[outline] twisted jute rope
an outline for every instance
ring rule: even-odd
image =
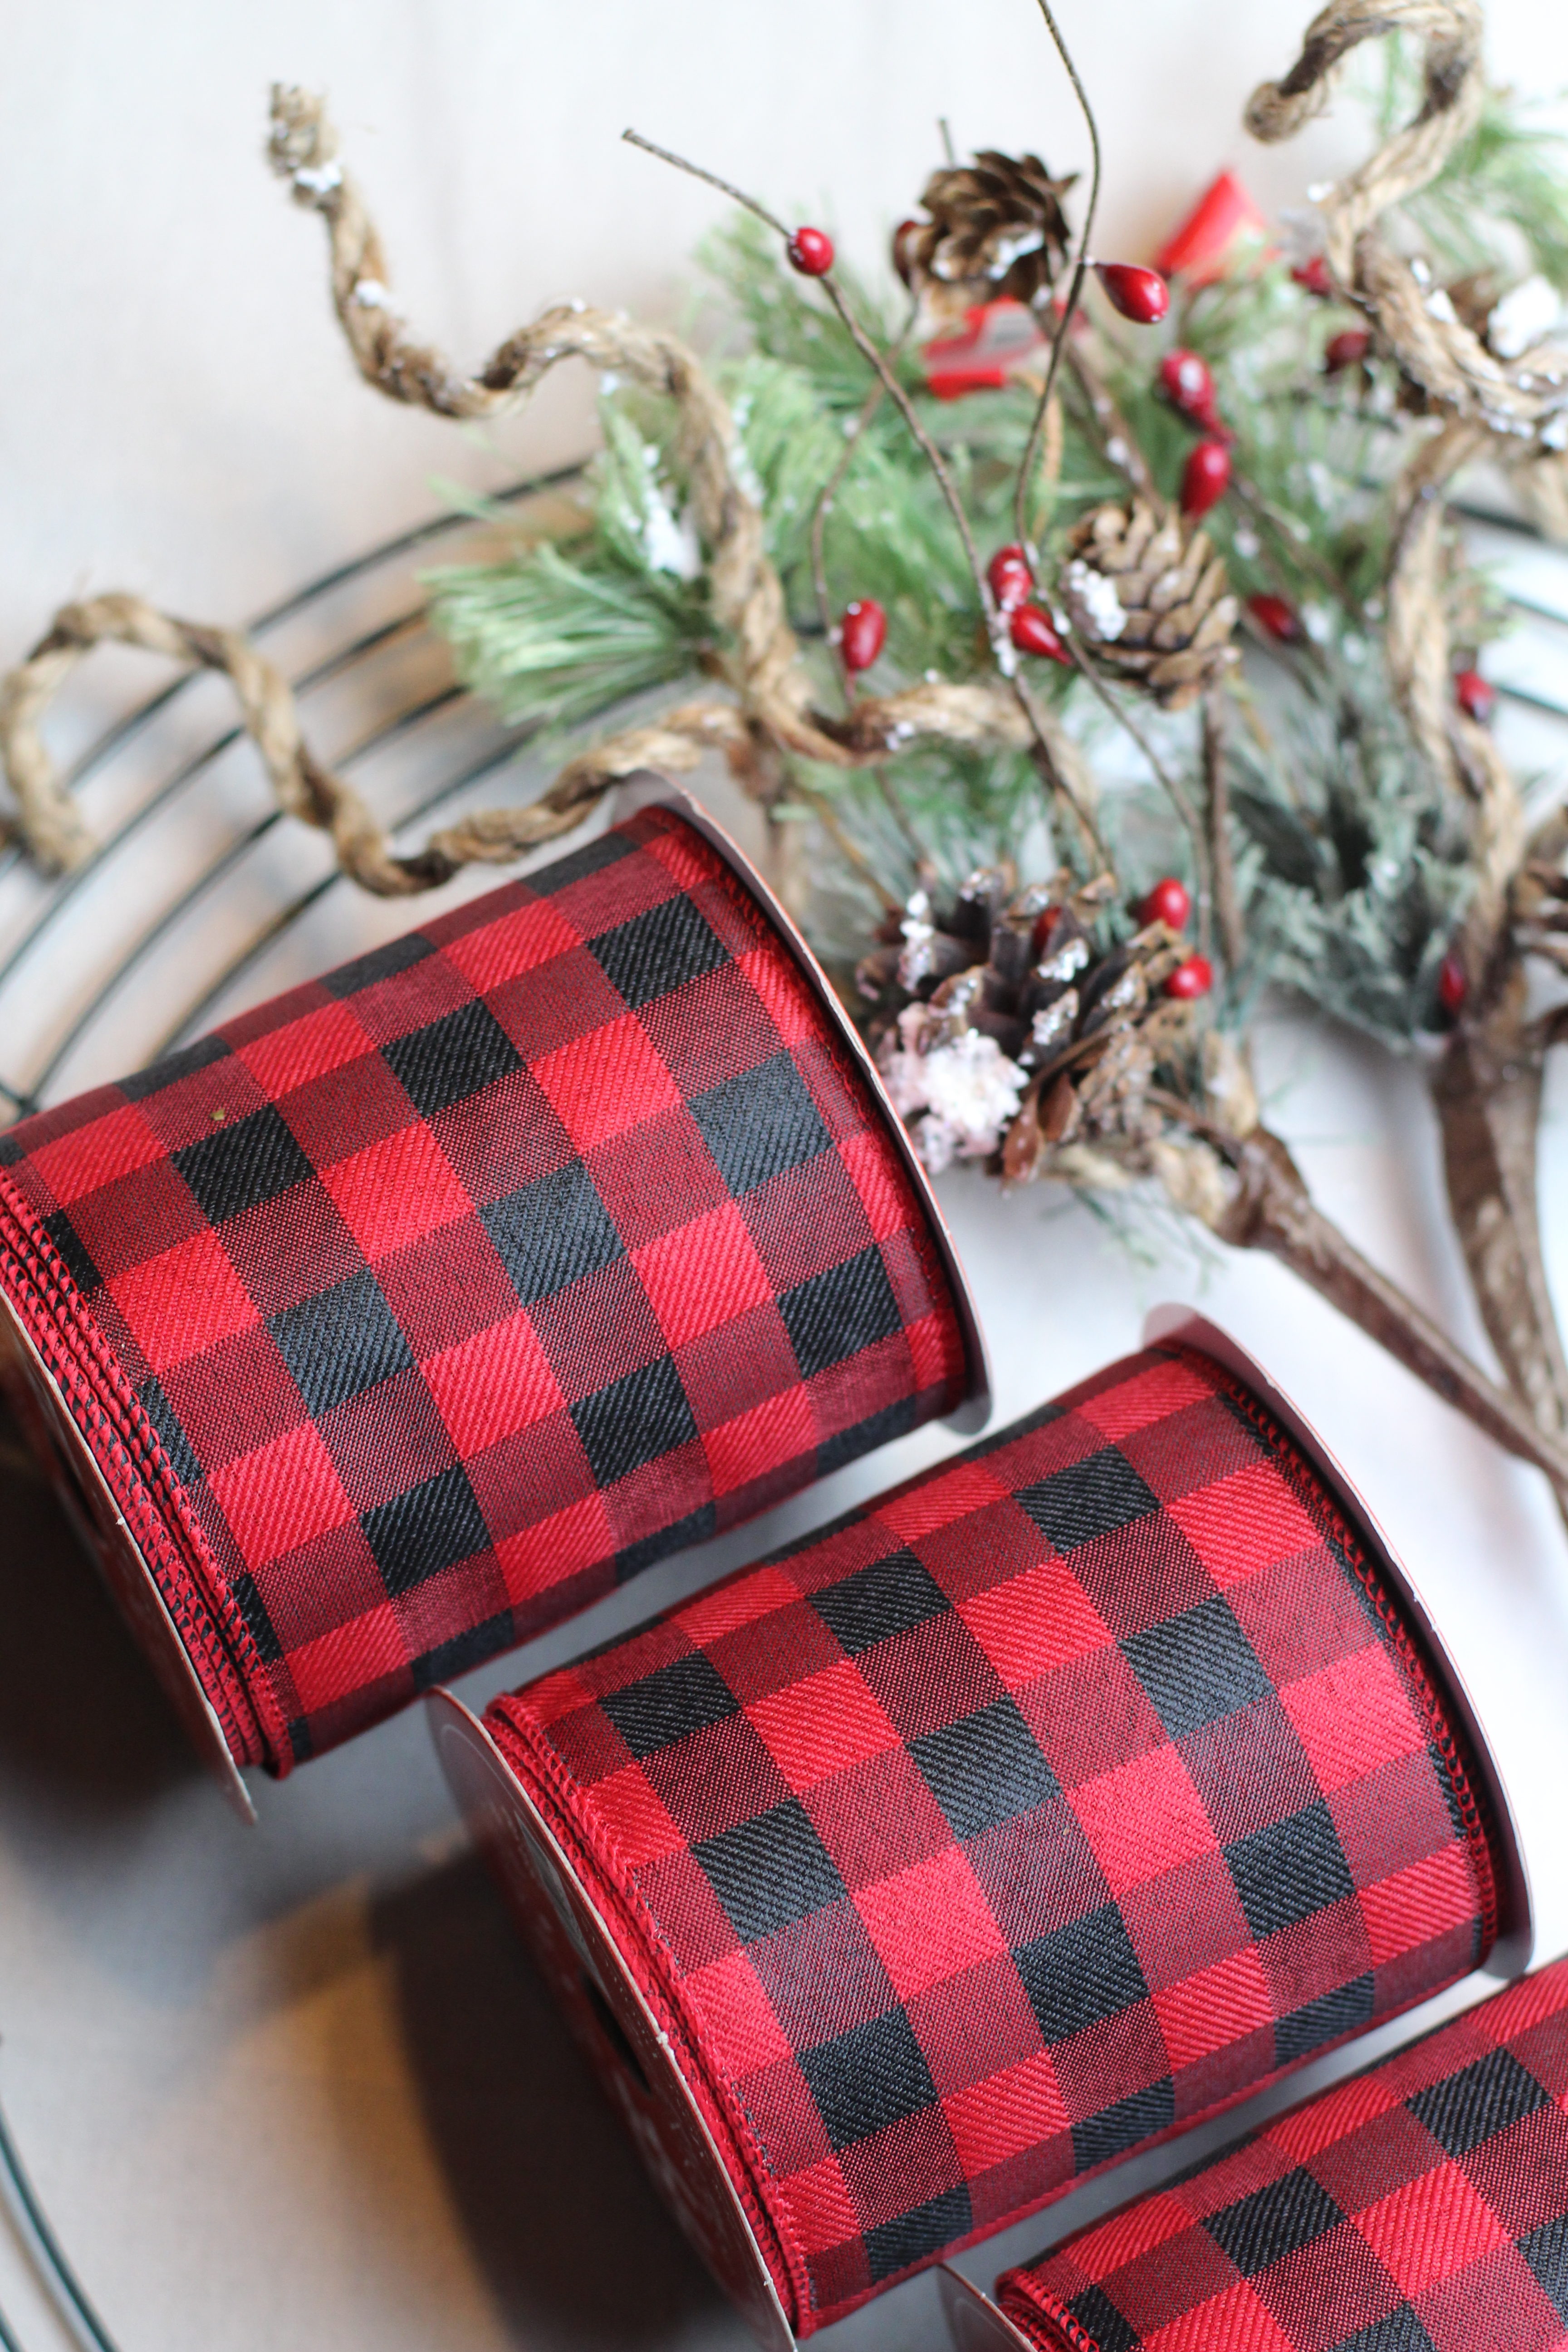
[[[281,85],[273,90],[268,156],[300,204],[321,215],[328,227],[333,305],[360,374],[387,397],[458,420],[493,419],[521,404],[553,365],[574,357],[669,400],[679,417],[674,461],[689,491],[691,518],[705,551],[714,619],[727,647],[719,668],[737,700],[699,698],[574,758],[532,803],[475,814],[432,835],[417,852],[399,855],[357,792],[310,751],[288,682],[241,633],[178,620],[132,593],[107,594],[62,607],[35,651],[0,683],[0,753],[16,805],[16,825],[38,863],[54,871],[82,863],[95,845],[50,760],[40,731],[44,712],[76,662],[97,643],[117,641],[227,675],[281,806],[330,835],[344,873],[378,896],[431,889],[470,863],[504,863],[576,827],[611,784],[638,768],[688,771],[716,748],[756,797],[772,798],[780,751],[841,769],[870,766],[922,738],[978,748],[1028,749],[1032,726],[1005,680],[924,681],[891,697],[860,698],[846,717],[816,711],[777,574],[765,551],[762,516],[737,477],[737,433],[728,406],[693,352],[676,336],[582,304],[555,304],[504,341],[475,374],[462,375],[433,347],[415,341],[390,299],[382,242],[355,184],[338,162],[336,135],[319,97]],[[1068,789],[1089,806],[1093,789],[1081,759],[1054,715],[1041,714],[1042,728]]]
[[[1365,310],[1383,344],[1435,404],[1442,421],[1412,454],[1394,486],[1384,641],[1393,685],[1423,754],[1437,777],[1473,804],[1469,840],[1474,883],[1458,945],[1468,975],[1479,982],[1494,969],[1507,931],[1510,885],[1524,855],[1526,833],[1521,796],[1488,731],[1456,709],[1444,589],[1446,491],[1460,469],[1482,453],[1536,461],[1550,455],[1559,428],[1568,425],[1568,356],[1539,350],[1504,368],[1383,236],[1379,216],[1433,179],[1478,121],[1485,95],[1479,0],[1338,0],[1309,26],[1300,59],[1282,81],[1259,87],[1245,117],[1253,134],[1270,142],[1289,137],[1326,104],[1332,68],[1362,40],[1404,31],[1425,41],[1424,102],[1415,120],[1318,200],[1329,267],[1341,289]]]
[[[1423,101],[1415,120],[1317,200],[1330,271],[1343,294],[1363,305],[1391,355],[1441,410],[1542,451],[1568,443],[1568,353],[1540,347],[1504,363],[1458,318],[1445,293],[1388,242],[1380,226],[1381,215],[1430,182],[1479,121],[1485,100],[1480,0],[1334,0],[1309,25],[1299,60],[1282,80],[1260,85],[1244,118],[1252,135],[1268,143],[1289,138],[1328,104],[1333,68],[1362,41],[1404,31],[1425,42]]]

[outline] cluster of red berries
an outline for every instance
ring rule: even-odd
[[[1017,650],[1071,667],[1071,657],[1058,627],[1043,605],[1035,599],[1033,572],[1024,548],[1016,544],[1000,549],[988,566],[988,580],[999,610],[1007,616],[1010,639]],[[1138,323],[1155,323],[1166,315],[1170,290],[1160,272],[1141,266],[1107,263],[1094,265],[1108,299],[1122,315]],[[851,676],[868,668],[879,656],[887,637],[887,614],[876,598],[852,600],[841,617],[835,635],[843,667]],[[802,275],[824,278],[833,268],[836,254],[829,236],[814,226],[801,226],[789,236],[785,254],[792,267]]]
[[[1045,607],[1035,599],[1035,577],[1025,549],[1016,542],[997,550],[987,569],[987,580],[1000,612],[1007,617],[1011,642],[1020,651],[1071,667],[1071,656],[1057,625]]]
[[[1229,488],[1232,468],[1230,450],[1233,436],[1218,413],[1213,373],[1200,354],[1189,349],[1176,348],[1165,356],[1159,372],[1159,387],[1166,401],[1203,436],[1190,452],[1184,467],[1180,501],[1184,513],[1195,520],[1214,507]]]
[[[1144,926],[1158,921],[1178,933],[1184,929],[1192,910],[1189,891],[1178,877],[1167,876],[1156,882],[1134,909],[1138,919]],[[1196,1000],[1210,992],[1213,984],[1213,968],[1208,959],[1196,952],[1188,955],[1166,978],[1163,992],[1170,998],[1185,1001]]]
[[[1333,335],[1324,348],[1324,372],[1332,376],[1366,361],[1373,342],[1370,330],[1352,326]],[[1331,300],[1336,298],[1336,289],[1324,257],[1321,253],[1291,269],[1292,279],[1321,300]]]

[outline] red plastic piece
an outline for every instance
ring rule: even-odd
[[[1047,341],[1040,319],[1026,306],[1008,299],[970,307],[961,331],[935,338],[921,348],[928,389],[936,398],[952,399],[974,390],[1003,388],[1015,370],[1037,361]]]
[[[1011,641],[1019,651],[1050,659],[1065,666],[1071,666],[1071,657],[1057,627],[1046,611],[1037,604],[1030,602],[1020,605],[1012,613],[1010,625]]]
[[[1497,691],[1479,672],[1472,668],[1459,673],[1455,678],[1455,693],[1458,703],[1466,715],[1478,723],[1486,724],[1496,708]]]
[[[1213,984],[1213,970],[1209,960],[1201,955],[1195,954],[1189,957],[1172,972],[1164,982],[1164,994],[1176,1000],[1195,1000],[1209,992]]]
[[[835,257],[834,244],[826,232],[810,226],[804,226],[795,229],[788,240],[786,254],[791,266],[801,274],[815,277],[826,276],[833,268]]]
[[[1358,365],[1365,360],[1371,346],[1371,334],[1366,329],[1352,327],[1344,330],[1333,336],[1325,346],[1324,362],[1325,372],[1333,374]]]
[[[987,572],[987,580],[1000,609],[1010,613],[1029,600],[1034,587],[1034,576],[1024,550],[1020,544],[1011,543],[998,550],[991,560]]]
[[[1221,172],[1155,257],[1155,268],[1166,278],[1180,276],[1191,289],[1206,285],[1224,276],[1238,257],[1238,246],[1255,246],[1260,252],[1267,248],[1268,224],[1252,197],[1235,173]]]
[[[1300,642],[1304,635],[1302,624],[1293,606],[1283,596],[1264,593],[1248,599],[1247,610],[1258,625],[1280,644],[1294,644]]]
[[[1143,924],[1162,921],[1179,932],[1185,926],[1191,911],[1191,898],[1186,887],[1178,877],[1168,876],[1158,880],[1140,903],[1136,910],[1139,921]]]
[[[839,647],[845,668],[854,674],[867,669],[876,661],[886,641],[887,617],[884,607],[873,598],[853,600],[846,608],[840,623]]]
[[[1136,323],[1152,324],[1165,317],[1169,308],[1169,287],[1157,270],[1136,265],[1102,263],[1095,265],[1101,285],[1114,308],[1123,316]]]
[[[1194,519],[1209,511],[1225,494],[1229,486],[1232,467],[1228,446],[1220,439],[1211,438],[1200,442],[1190,451],[1184,472],[1180,504],[1184,514]]]

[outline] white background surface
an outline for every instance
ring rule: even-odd
[[[16,5],[0,8],[0,657],[14,657],[67,593],[131,584],[200,618],[236,619],[430,509],[433,471],[493,480],[580,452],[588,428],[584,386],[554,388],[489,450],[374,400],[353,379],[325,308],[321,225],[296,212],[258,158],[269,76],[324,83],[388,237],[395,284],[417,322],[471,360],[546,298],[569,293],[672,314],[685,255],[716,204],[615,142],[627,120],[791,205],[797,196],[865,249],[918,192],[945,110],[962,143],[1038,143],[1054,164],[1081,161],[1082,141],[1027,0],[752,4],[454,0],[435,5]],[[260,1828],[245,1837],[192,1769],[153,1691],[42,1493],[10,1462],[0,1468],[0,2086],[65,2234],[128,2352],[332,2344],[334,2352],[734,2345],[743,2339],[664,2219],[558,2031],[456,1825],[416,1715],[258,1792]],[[1191,1297],[1271,1366],[1359,1478],[1458,1654],[1512,1786],[1536,1885],[1542,1955],[1568,1948],[1568,1546],[1538,1478],[1505,1460],[1270,1262],[1253,1256],[1140,1274],[1079,1209],[959,1174],[943,1184],[997,1359],[997,1418],[1007,1419],[1131,1346],[1152,1299]],[[1252,81],[1292,58],[1300,20],[1279,0],[1085,6],[1062,10],[1103,113],[1109,178],[1104,251],[1144,253],[1220,163],[1238,163],[1262,196],[1288,203],[1348,148],[1340,124],[1264,157],[1233,127]],[[1418,1071],[1296,1020],[1267,1038],[1269,1108],[1328,1211],[1455,1330],[1480,1348],[1440,1200],[1433,1124]],[[473,1704],[937,1456],[955,1441],[928,1431],[845,1473],[753,1528],[653,1572],[624,1596],[463,1685]],[[1529,0],[1493,10],[1497,63],[1533,89],[1568,81],[1568,27]],[[1194,2155],[1187,2140],[965,2260],[977,2279]],[[920,2282],[844,2326],[844,2348],[936,2344],[935,2302]],[[1542,1196],[1559,1298],[1568,1298],[1568,1165],[1558,1068]],[[85,674],[60,724],[66,740],[154,675],[109,662]],[[0,2233],[0,2300],[37,2351],[57,2342],[14,2246]],[[112,1062],[132,1061],[159,1034],[160,1004],[130,989]],[[317,962],[351,951],[353,912],[337,909]],[[4,1048],[55,1013],[43,1000],[12,1013]],[[1522,759],[1562,760],[1552,737],[1519,729]]]

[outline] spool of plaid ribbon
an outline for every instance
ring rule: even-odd
[[[100,1555],[162,1671],[216,1761],[285,1772],[456,1673],[578,1609],[661,1556],[757,1511],[869,1447],[984,1393],[984,1369],[959,1271],[902,1130],[807,952],[749,868],[682,795],[664,794],[581,850],[247,1014],[139,1075],[28,1118],[0,1139],[0,1349],[26,1423],[88,1510]]]
[[[1174,1340],[1115,1365],[1009,1430],[605,1648],[492,1704],[481,1727],[447,1698],[432,1702],[442,1759],[563,2000],[693,2236],[765,2339],[785,2347],[942,2252],[1012,2222],[1113,2160],[1186,2125],[1464,1974],[1524,1923],[1506,1811],[1462,1701],[1377,1541],[1258,1393],[1214,1358]]]
[[[1149,2347],[1246,2347],[1258,2352],[1551,2352],[1568,2344],[1568,1961],[1558,1960],[1359,2076],[1285,2115],[1185,2179],[1073,2237],[1040,2263],[1008,2272],[998,2283],[999,2302],[1023,2346],[1043,2352],[1149,2352]]]

